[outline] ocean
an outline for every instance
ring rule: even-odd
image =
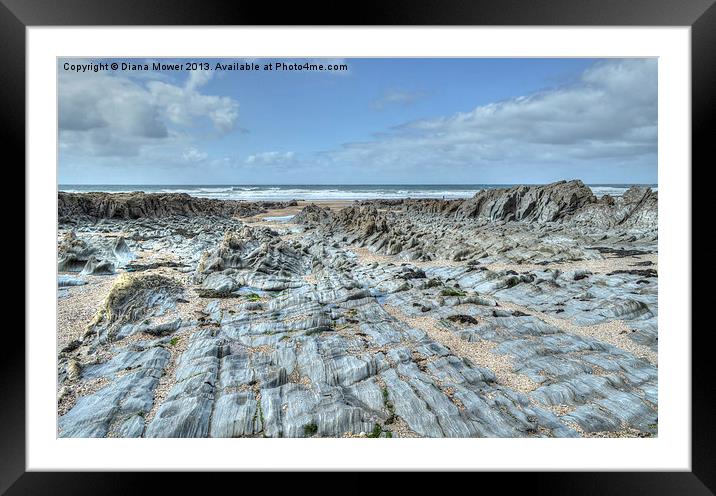
[[[485,189],[508,187],[513,185],[483,184],[469,184],[449,185],[441,184],[422,185],[418,184],[404,185],[100,185],[61,185],[58,190],[65,192],[133,192],[140,191],[150,193],[187,193],[193,196],[208,198],[257,201],[256,200],[347,200],[416,198],[433,198],[456,199],[473,197],[476,192]],[[589,186],[597,197],[607,194],[620,197],[631,185],[624,184],[596,184]],[[657,184],[646,184],[651,188],[656,191]]]

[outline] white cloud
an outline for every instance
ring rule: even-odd
[[[274,151],[270,151],[249,155],[245,160],[245,164],[255,164],[268,165],[283,164],[294,159],[295,155],[293,151],[284,152]]]
[[[391,105],[409,105],[424,97],[424,93],[418,91],[414,91],[394,89],[391,89],[386,91],[378,98],[374,100],[370,104],[372,108],[379,110]]]
[[[576,84],[477,107],[471,111],[444,117],[407,123],[368,141],[345,144],[341,149],[324,152],[322,156],[333,162],[395,169],[446,166],[470,167],[498,162],[524,164],[565,163],[618,157],[623,160],[642,160],[646,157],[655,157],[657,146],[657,61],[651,58],[600,62],[584,72]]]
[[[60,74],[59,97],[60,153],[62,167],[70,163],[76,170],[93,171],[104,179],[108,169],[135,168],[143,178],[153,170],[158,181],[204,180],[209,170],[213,180],[223,177],[235,180],[237,168],[243,173],[242,180],[274,181],[278,176],[284,181],[309,182],[328,177],[351,182],[453,182],[463,180],[475,182],[526,182],[572,177],[620,178],[629,182],[638,169],[644,177],[655,177],[657,144],[657,61],[653,59],[606,60],[590,67],[572,84],[477,107],[462,113],[404,123],[361,142],[352,142],[311,155],[289,151],[266,151],[239,158],[236,150],[225,151],[231,158],[218,159],[206,136],[241,130],[238,124],[238,102],[231,98],[206,94],[212,73],[195,72],[180,83],[154,77],[138,79],[106,74]],[[409,104],[423,95],[392,89],[373,102],[375,108]],[[117,167],[98,168],[103,164]]]
[[[213,72],[208,70],[194,70],[189,73],[189,77],[185,85],[185,88],[190,91],[195,90],[207,84],[212,77]]]
[[[208,156],[207,152],[202,152],[192,146],[184,151],[182,155],[182,159],[186,162],[190,162],[194,163],[204,161]]]
[[[201,90],[211,78],[211,72],[192,71],[183,86],[155,79],[135,79],[120,75],[101,73],[71,73],[60,71],[59,98],[59,114],[60,144],[62,152],[84,156],[132,156],[141,154],[146,148],[159,146],[180,145],[188,139],[191,128],[197,128],[208,122],[219,134],[232,131],[238,116],[238,103],[233,98],[202,94]]]

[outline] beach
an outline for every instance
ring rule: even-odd
[[[183,192],[59,192],[58,221],[58,432],[61,437],[649,437],[658,435],[658,271],[657,192],[651,187],[611,187],[615,196],[573,180],[549,184],[465,189],[414,188],[432,197],[371,197],[310,199],[262,193],[255,198],[221,198],[218,191],[196,195]]]

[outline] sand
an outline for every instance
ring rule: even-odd
[[[499,384],[524,392],[529,392],[536,389],[539,385],[526,376],[514,372],[511,358],[507,355],[494,353],[494,349],[498,344],[485,341],[468,342],[462,339],[449,330],[441,326],[438,320],[432,317],[426,316],[413,317],[405,314],[395,307],[386,304],[382,307],[393,317],[413,327],[424,331],[434,340],[445,346],[457,356],[471,360],[475,365],[490,369],[495,375]]]
[[[658,366],[658,354],[647,347],[640,345],[628,337],[628,333],[632,330],[622,320],[612,320],[599,324],[587,326],[579,326],[567,320],[543,313],[524,306],[509,302],[499,301],[501,306],[510,310],[516,310],[531,314],[539,319],[564,331],[570,333],[592,338],[612,345],[622,350],[629,352]]]
[[[579,326],[567,320],[543,313],[526,306],[500,300],[497,300],[500,306],[512,310],[518,310],[532,315],[566,332],[581,335],[602,341],[647,360],[654,365],[658,365],[658,354],[646,346],[640,345],[627,336],[631,330],[622,320],[613,320],[590,326]],[[627,270],[643,268],[658,270],[658,254],[646,254],[626,257],[607,257],[600,259],[556,263],[547,265],[511,264],[493,264],[486,266],[491,270],[495,271],[508,269],[533,270],[544,270],[548,268],[558,269],[564,271],[587,270],[593,273],[607,273],[618,270]],[[351,251],[356,254],[362,263],[399,263],[404,261],[396,256],[375,254],[366,248],[352,247]],[[437,260],[423,263],[411,261],[411,264],[419,267],[434,266],[453,266],[457,262]],[[634,264],[646,261],[652,261],[653,265],[641,267]],[[431,335],[435,340],[440,338]]]
[[[485,265],[488,269],[495,271],[508,270],[527,271],[553,269],[558,269],[564,272],[579,270],[585,270],[597,274],[609,273],[618,270],[651,269],[658,270],[658,254],[644,254],[624,257],[612,256],[607,256],[603,258],[586,260],[570,261],[555,263],[550,263],[546,265],[526,264],[518,264],[496,263]],[[647,261],[652,263],[652,265],[646,266],[639,266],[638,263]]]
[[[118,275],[110,276],[91,276],[83,277],[88,283],[82,286],[75,286],[67,288],[67,296],[58,299],[57,308],[57,346],[59,351],[72,341],[81,339],[85,332],[88,325],[101,305]]]
[[[539,385],[527,376],[516,372],[511,355],[495,353],[496,343],[485,341],[470,342],[462,339],[438,320],[426,315],[414,316],[405,314],[395,307],[384,303],[383,307],[389,315],[411,327],[422,330],[432,339],[450,349],[452,353],[494,373],[498,384],[525,393],[535,390]],[[185,297],[191,302],[178,305],[176,310],[161,317],[148,319],[152,325],[180,317],[184,322],[191,321],[197,323],[172,334],[172,345],[165,345],[171,357],[155,391],[154,405],[146,416],[146,423],[150,422],[175,384],[175,375],[178,359],[186,350],[190,335],[204,328],[200,322],[205,307],[212,299],[198,298],[190,275],[169,267],[163,267],[145,272],[167,275],[180,279],[185,288]],[[58,327],[57,340],[58,350],[84,335],[86,328],[103,302],[119,274],[108,276],[86,276],[87,285],[65,288],[68,296],[58,299]],[[630,327],[622,321],[614,320],[591,326],[579,326],[566,319],[546,314],[525,306],[497,300],[502,308],[525,312],[568,333],[589,337],[612,345],[657,365],[657,353],[629,338]],[[563,271],[585,270],[594,273],[608,273],[616,270],[649,269],[658,270],[658,254],[647,254],[624,257],[605,255],[596,259],[554,263],[548,265],[497,263],[485,265],[489,270],[497,271],[510,269],[520,271],[555,269]],[[264,226],[291,232],[297,225],[285,220],[264,220],[268,217],[283,217],[298,214],[307,204],[316,204],[325,208],[340,209],[352,205],[355,201],[299,201],[296,206],[270,210],[261,214],[240,219],[245,223],[255,226]],[[70,389],[60,391],[59,413],[64,414],[81,396],[94,392],[107,384],[106,378],[89,381],[69,381]],[[350,246],[349,250],[356,254],[360,263],[400,264],[407,261],[397,256],[375,254],[367,248]],[[173,254],[149,252],[140,252],[137,262],[178,261]],[[399,437],[416,437],[402,419],[396,418],[395,422],[384,427]],[[448,260],[435,260],[427,262],[410,261],[415,267],[460,266],[465,263]],[[586,434],[576,427],[586,437],[636,437],[639,431],[629,430],[615,432]],[[465,406],[454,396],[454,389],[448,385],[438,385],[460,410]],[[142,334],[136,334],[124,340],[123,344],[157,338]],[[309,380],[296,372],[289,377],[289,381],[310,386]],[[336,331],[347,337],[356,337],[357,328],[347,326]],[[268,346],[259,346],[249,349],[249,353],[271,353],[275,348]],[[569,413],[573,407],[562,406],[550,407],[554,413],[561,416]],[[222,311],[229,311],[237,301],[218,299]],[[310,274],[303,277],[306,282],[316,284],[316,277]],[[428,362],[436,357],[418,357],[416,361]],[[348,437],[366,437],[364,432],[345,436]],[[112,232],[104,235],[112,238],[123,233]],[[638,265],[648,261],[651,265]]]
[[[316,200],[306,201],[297,201],[297,205],[280,209],[273,209],[267,210],[267,212],[247,217],[239,217],[244,222],[253,226],[280,227],[292,227],[296,225],[289,221],[265,220],[268,217],[285,217],[291,215],[297,215],[305,207],[310,204],[318,205],[323,208],[334,210],[338,210],[354,204],[355,202],[351,200]]]

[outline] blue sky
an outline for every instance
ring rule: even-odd
[[[262,67],[272,59],[251,60],[263,68],[258,71],[214,71],[215,62],[248,62],[243,60],[190,59],[211,64],[209,71],[122,71],[76,72],[64,70],[64,63],[113,62],[121,59],[84,61],[71,59],[59,60],[59,179],[61,184],[151,184],[518,183],[539,183],[576,177],[590,183],[656,183],[657,80],[656,59],[416,59],[346,59],[309,62],[347,64],[347,72],[267,71]],[[160,62],[187,63],[180,59]],[[305,62],[306,58],[282,61]]]

